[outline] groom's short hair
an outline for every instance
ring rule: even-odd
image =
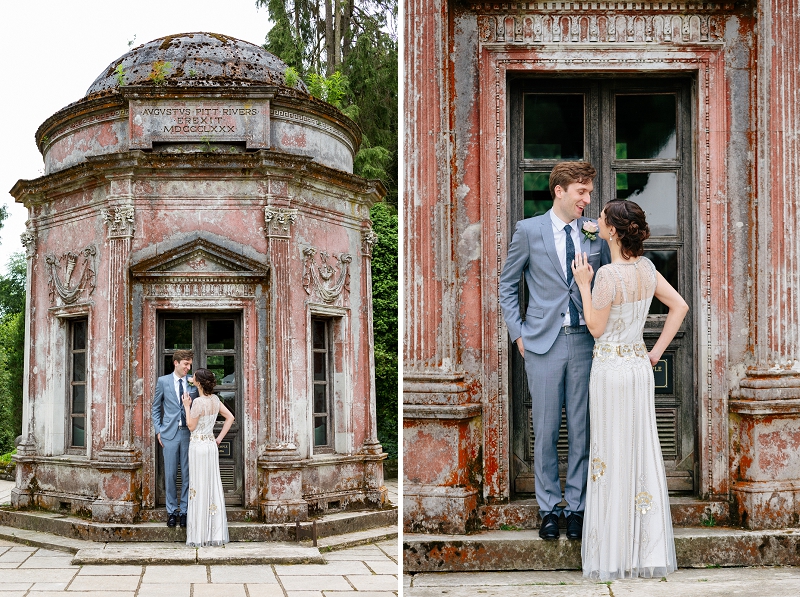
[[[586,183],[591,181],[596,177],[597,173],[596,169],[588,162],[576,161],[566,161],[557,164],[551,172],[549,180],[549,188],[554,201],[556,197],[554,190],[556,186],[561,186],[565,191],[571,183]]]
[[[194,355],[192,350],[178,349],[173,354],[173,362],[180,362],[186,360],[192,360]]]

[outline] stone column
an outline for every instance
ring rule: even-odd
[[[406,152],[404,210],[405,316],[403,367],[404,525],[407,531],[465,532],[477,505],[478,488],[468,480],[474,476],[476,463],[469,455],[479,452],[480,435],[473,428],[482,407],[470,401],[479,398],[479,392],[467,393],[465,376],[459,362],[456,328],[457,314],[457,265],[451,167],[453,144],[450,134],[449,11],[447,0],[409,0],[406,5],[405,34],[406,89],[404,110],[408,116],[404,133]]]
[[[132,238],[135,231],[134,208],[128,204],[101,210],[101,217],[106,227],[106,287],[108,295],[105,344],[107,374],[103,384],[97,384],[98,391],[93,398],[94,402],[105,401],[105,418],[103,430],[99,430],[99,421],[93,421],[93,427],[100,433],[93,433],[93,444],[102,433],[103,446],[96,455],[96,466],[103,474],[103,480],[100,484],[99,498],[92,503],[92,519],[99,521],[133,521],[141,504],[135,499],[135,474],[140,465],[137,459],[132,439],[132,415],[133,407],[129,385],[130,371],[130,288],[128,272]]]
[[[796,33],[800,25],[800,0],[766,0],[758,3],[756,41],[758,45],[753,97],[756,104],[756,193],[752,210],[750,277],[752,283],[750,333],[753,360],[730,403],[734,462],[732,468],[735,516],[745,526],[753,528],[794,526],[800,513],[800,292],[800,246],[797,235],[800,195],[797,173],[800,169],[800,107],[797,100],[797,73],[800,68],[800,45]]]
[[[386,457],[377,436],[377,422],[376,397],[372,292],[372,279],[371,264],[374,246],[378,241],[378,236],[369,226],[362,230],[362,246],[361,293],[363,307],[362,316],[362,330],[365,323],[366,331],[361,334],[360,355],[367,355],[368,376],[361,376],[366,381],[361,394],[367,398],[365,439],[362,450],[366,456],[365,467],[365,483],[368,501],[379,507],[383,505],[387,496],[387,490],[384,484],[382,460]]]
[[[35,463],[33,459],[36,453],[34,409],[34,402],[36,395],[36,378],[31,375],[31,360],[35,339],[35,329],[32,324],[33,319],[32,315],[35,304],[33,286],[36,253],[37,235],[29,220],[25,231],[21,236],[21,242],[25,249],[27,265],[26,270],[25,340],[24,349],[23,402],[21,441],[17,446],[17,453],[14,458],[16,462],[16,484],[11,493],[11,502],[14,507],[27,507],[35,505],[35,487],[31,487],[31,482],[35,480]]]
[[[292,346],[295,341],[291,334],[290,283],[290,245],[292,226],[297,217],[298,210],[289,207],[291,203],[290,197],[268,197],[268,203],[265,209],[265,232],[267,239],[267,256],[270,267],[270,293],[268,321],[269,374],[267,384],[268,443],[263,454],[259,459],[259,466],[265,470],[262,485],[262,513],[266,522],[282,522],[307,519],[308,507],[302,496],[302,476],[301,459],[296,442],[292,405],[291,377],[292,365]]]

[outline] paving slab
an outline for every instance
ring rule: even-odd
[[[193,597],[247,597],[244,584],[211,584],[201,585],[195,584],[193,587]]]
[[[250,597],[284,597],[284,592],[281,586],[276,584],[267,584],[247,583],[246,586]]]
[[[479,592],[474,588],[457,587],[447,590],[447,597],[474,597],[478,594],[483,597],[617,597],[610,592],[610,588],[603,584],[585,586],[531,585],[481,588]],[[404,588],[403,597],[442,597],[443,589],[432,587],[422,587],[420,588]]]
[[[77,539],[73,539],[38,531],[14,528],[15,527],[0,526],[0,538],[6,542],[12,542],[15,544],[23,544],[28,546],[76,554],[80,549],[97,545],[94,542]]]
[[[228,565],[213,565],[210,569],[212,583],[245,583],[277,585],[278,581],[272,566],[268,565],[252,565],[248,566]]]
[[[346,575],[347,580],[355,587],[357,591],[395,591],[399,590],[399,582],[397,577],[392,575]]]
[[[162,583],[164,584],[142,584],[137,593],[137,597],[190,597],[192,586],[190,583],[178,584]]]
[[[317,575],[309,577],[305,576],[279,576],[282,585],[286,591],[305,591],[307,590],[332,591],[336,590],[341,591],[352,591],[353,587],[340,575],[330,574],[332,575]]]

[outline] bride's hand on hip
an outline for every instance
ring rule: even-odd
[[[578,286],[588,286],[591,282],[594,273],[592,267],[589,263],[586,253],[579,253],[575,254],[575,258],[572,263],[572,271],[574,280]]]

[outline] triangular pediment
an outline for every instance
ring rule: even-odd
[[[227,274],[244,275],[248,277],[260,277],[266,275],[268,265],[244,256],[203,238],[198,238],[189,242],[137,263],[132,266],[132,272],[135,277],[159,277],[172,274],[177,275],[189,275],[193,274],[215,276]]]

